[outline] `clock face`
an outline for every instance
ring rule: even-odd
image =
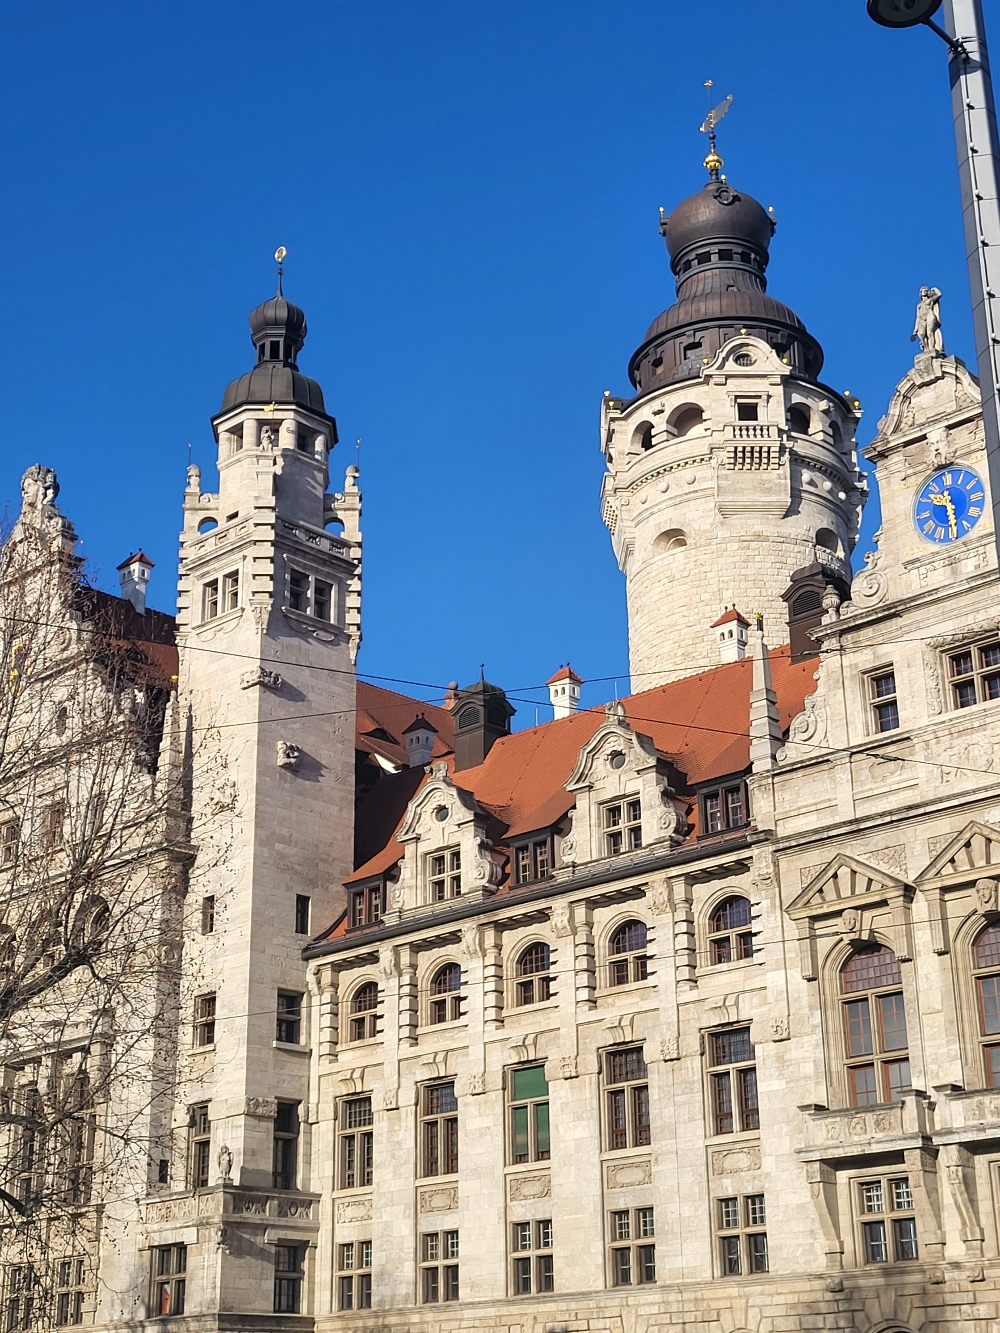
[[[968,535],[979,521],[985,510],[985,486],[978,474],[968,467],[954,466],[935,472],[917,494],[914,509],[914,523],[921,536],[935,544],[950,544]]]

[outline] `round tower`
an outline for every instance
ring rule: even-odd
[[[867,490],[855,453],[856,402],[820,383],[823,351],[792,309],[767,294],[766,270],[775,220],[757,201],[719,177],[716,157],[708,184],[661,219],[678,299],[651,324],[628,366],[634,397],[604,396],[601,440],[608,467],[602,491],[603,515],[627,583],[632,688],[639,691],[706,668],[720,660],[714,625],[730,606],[748,617],[762,612],[769,643],[788,642],[790,622],[802,648],[802,630],[820,618],[822,593],[831,583],[845,598],[851,577],[849,563]]]

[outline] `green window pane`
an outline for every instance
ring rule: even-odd
[[[549,1106],[548,1102],[536,1103],[534,1108],[535,1116],[536,1147],[538,1158],[548,1157],[550,1152],[550,1135]]]
[[[535,1098],[543,1098],[548,1096],[549,1089],[544,1070],[544,1066],[536,1066],[525,1069],[520,1069],[513,1071],[512,1100],[519,1101]]]
[[[515,1107],[512,1112],[512,1146],[514,1161],[529,1160],[528,1107]]]

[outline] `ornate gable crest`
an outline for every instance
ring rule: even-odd
[[[951,887],[953,883],[973,881],[985,872],[1000,875],[1000,829],[978,821],[972,821],[944,846],[916,878],[917,887]]]
[[[486,816],[472,794],[455,784],[444,761],[438,761],[432,765],[429,778],[409,804],[405,818],[396,835],[399,841],[405,842],[419,837],[418,826],[421,816],[429,807],[433,809],[442,808],[450,814],[455,813],[460,815],[465,812]]]
[[[595,770],[604,758],[612,763],[618,753],[635,768],[645,769],[657,763],[660,757],[650,737],[634,731],[628,723],[624,706],[619,700],[605,705],[606,721],[580,750],[574,770],[564,784],[567,790],[576,791],[592,785]],[[616,768],[625,766],[615,763]]]
[[[805,980],[817,980],[819,973],[819,936],[830,937],[830,917],[839,916],[839,928],[834,932],[846,941],[859,944],[874,940],[874,921],[877,916],[891,937],[893,949],[901,961],[911,959],[913,952],[911,906],[915,890],[913,885],[889,872],[841,852],[816,874],[786,910],[798,926],[801,970]],[[822,933],[817,927],[823,921]]]

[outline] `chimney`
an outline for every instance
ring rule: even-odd
[[[128,558],[118,566],[122,598],[129,601],[139,615],[144,615],[146,594],[150,571],[155,565],[141,550]]]
[[[516,711],[509,703],[503,690],[482,678],[473,685],[459,691],[452,710],[455,719],[454,770],[458,771],[477,766],[483,762],[495,742],[503,736],[510,734],[510,719]]]
[[[763,616],[756,614],[752,649],[753,669],[749,716],[750,756],[753,773],[768,771],[774,767],[775,758],[784,743],[777,704],[777,697],[773,688],[768,651],[764,637]]]
[[[547,683],[555,720],[566,718],[579,709],[580,703],[580,688],[583,682],[567,663],[552,676]]]
[[[425,766],[431,762],[437,730],[421,713],[403,733],[407,755],[407,760],[409,768]]]
[[[721,663],[728,663],[742,660],[746,655],[750,625],[748,621],[734,607],[727,607],[724,613],[711,627],[717,633]]]

